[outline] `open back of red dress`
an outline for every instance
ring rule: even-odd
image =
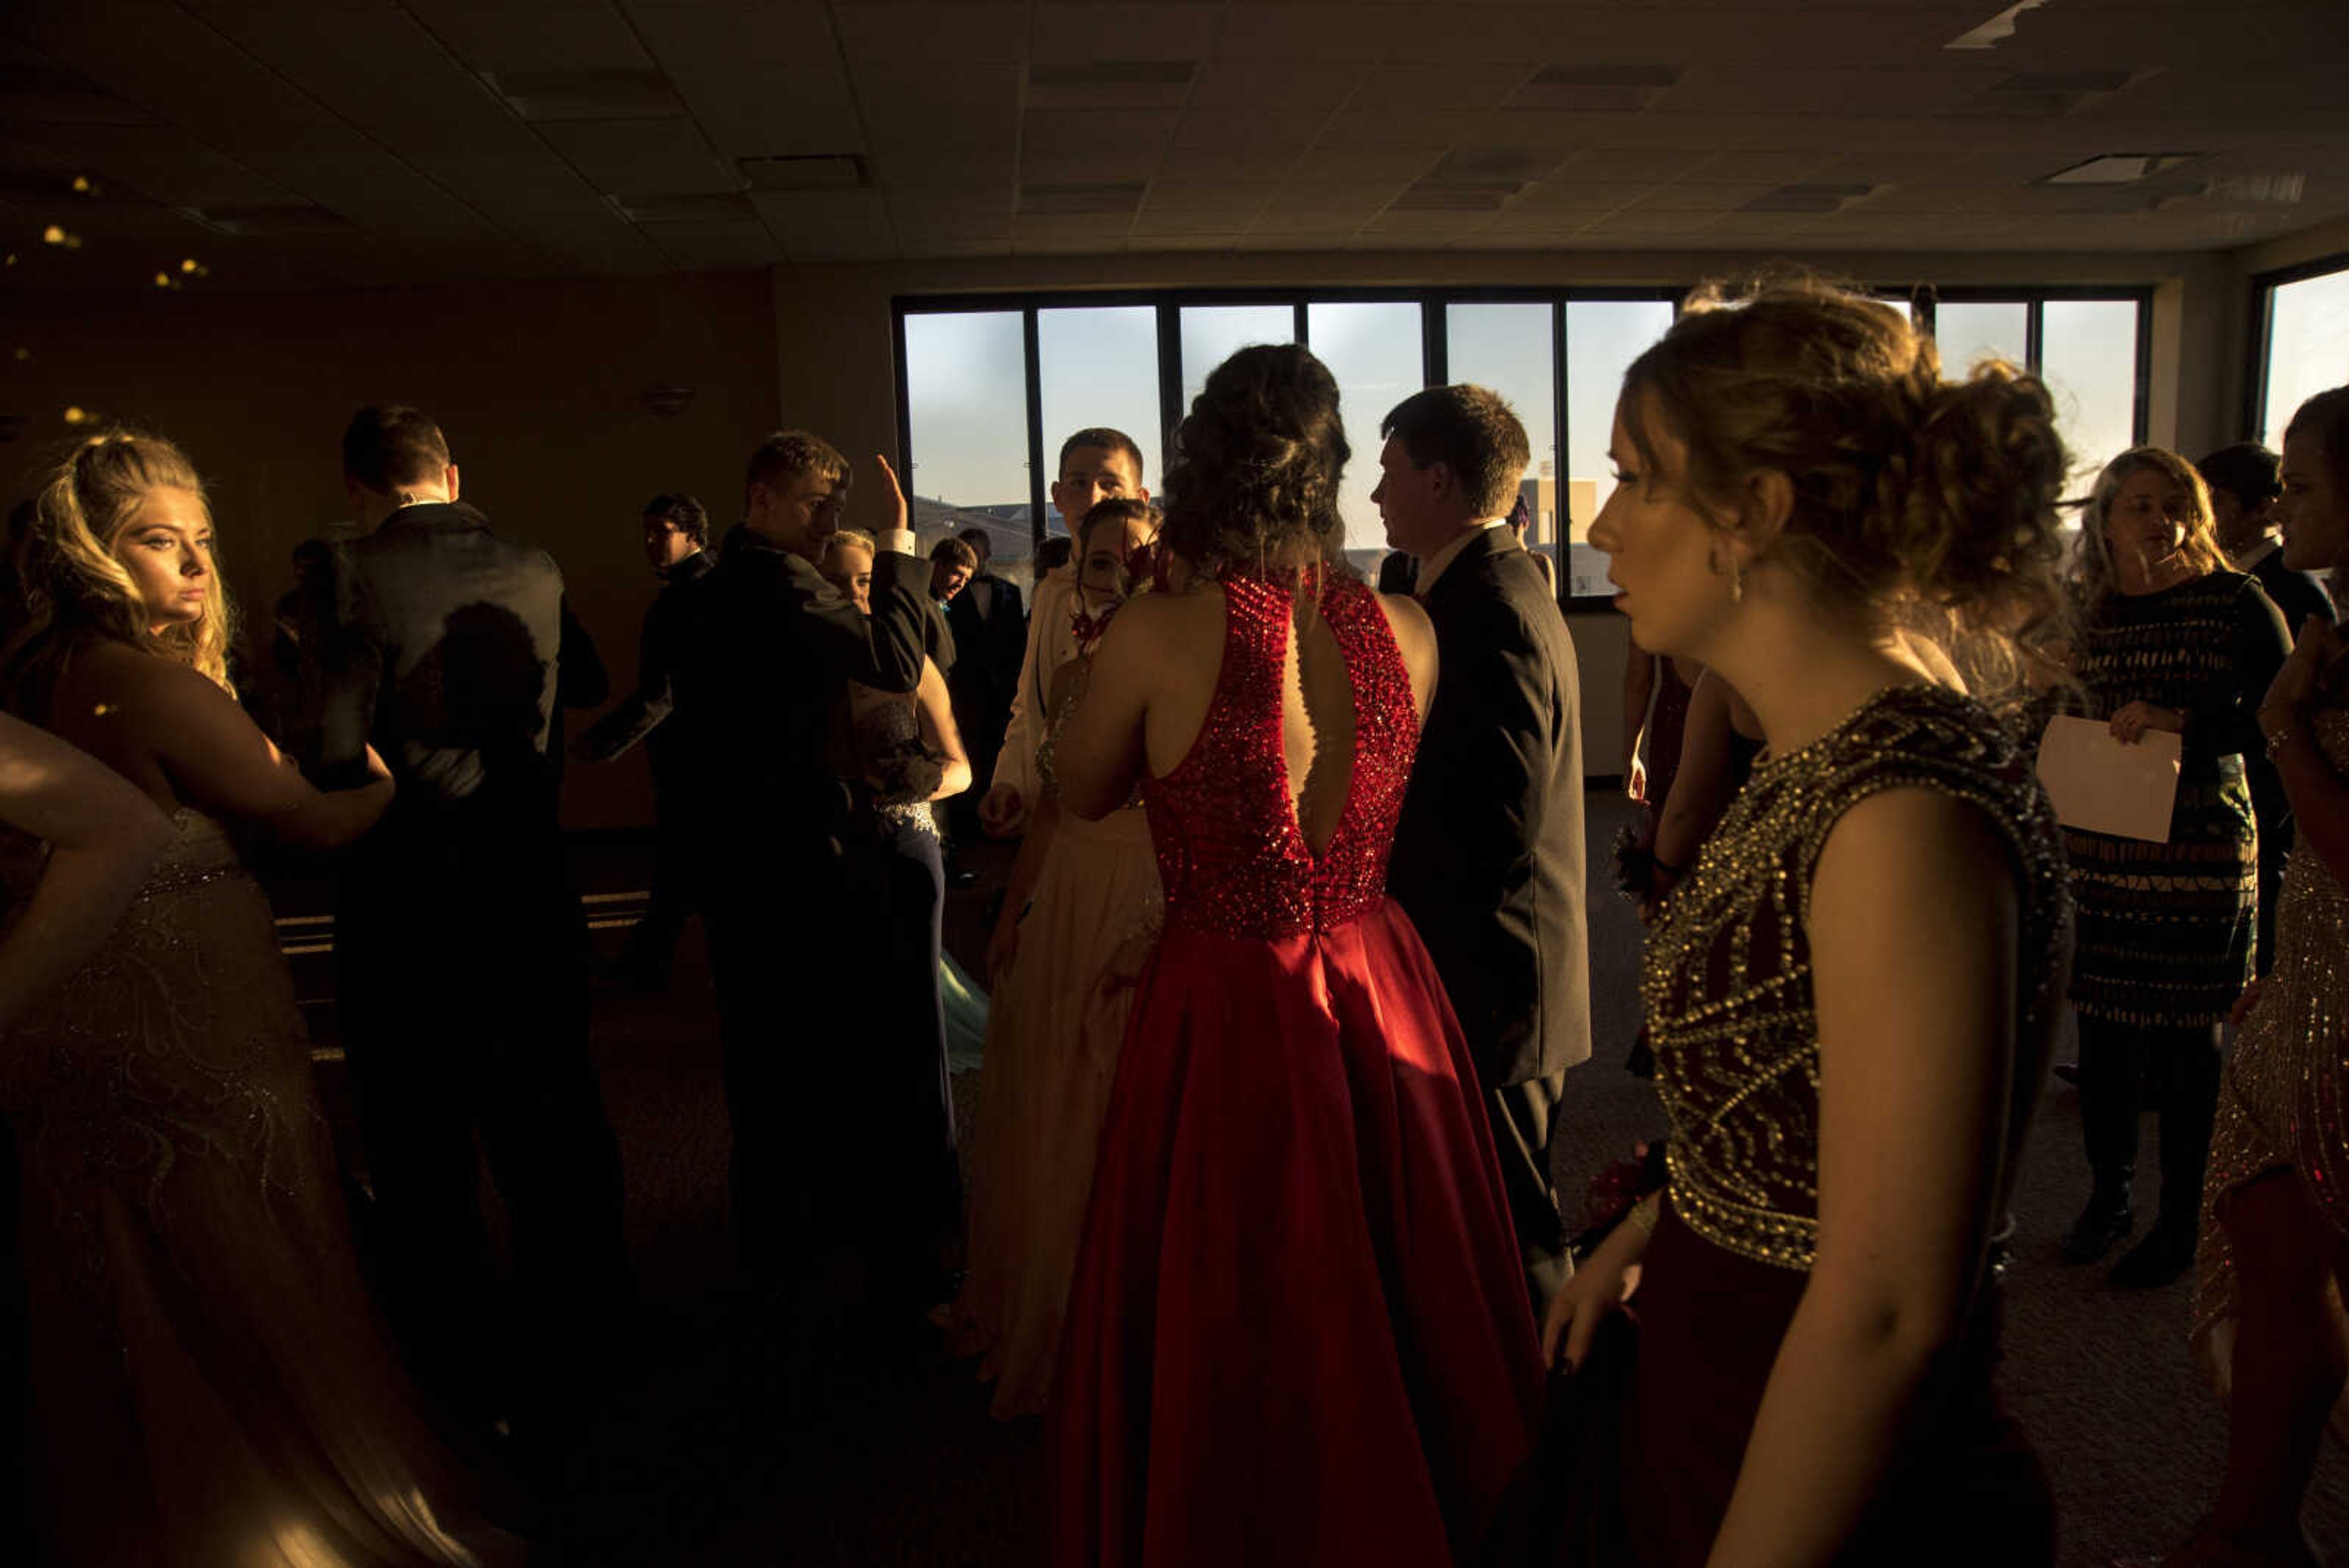
[[[1226,627],[1222,669],[1206,719],[1182,763],[1143,788],[1167,904],[1166,929],[1136,999],[1112,1096],[1067,1323],[1051,1422],[1054,1562],[1075,1565],[1443,1564],[1472,1552],[1530,1443],[1542,1384],[1536,1337],[1472,1064],[1437,976],[1407,918],[1383,893],[1387,855],[1418,736],[1411,683],[1381,608],[1359,583],[1331,583],[1319,602],[1351,679],[1355,721],[1350,785],[1332,837],[1317,855],[1298,826],[1282,745],[1282,679],[1291,613],[1288,586],[1236,572],[1223,578]]]

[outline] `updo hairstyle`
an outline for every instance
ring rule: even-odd
[[[1166,506],[1160,541],[1194,564],[1255,564],[1309,556],[1329,569],[1343,571],[1343,527],[1338,508],[1340,479],[1350,453],[1340,416],[1338,384],[1324,364],[1300,345],[1243,348],[1213,370],[1175,434],[1172,459],[1165,472]]]
[[[1979,695],[2002,694],[2062,639],[2061,546],[2056,509],[2067,466],[2051,399],[2041,381],[2000,360],[1984,361],[1960,382],[1943,380],[1934,342],[1912,328],[1904,313],[1816,276],[1770,275],[1736,288],[1708,284],[1689,297],[1673,327],[1627,371],[1621,405],[1629,435],[1646,471],[1679,483],[1692,505],[1726,532],[1745,477],[1759,469],[1784,472],[1795,490],[1791,515],[1757,557],[1787,566],[1826,602],[1880,626],[1899,625],[1941,642]],[[1659,451],[1667,433],[1686,446],[1680,472],[1668,474]]]

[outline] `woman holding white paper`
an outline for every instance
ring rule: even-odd
[[[2192,1263],[2220,1072],[2219,1025],[2250,975],[2256,910],[2257,841],[2241,759],[2261,742],[2255,711],[2290,646],[2279,616],[2253,577],[2226,569],[2203,481],[2185,460],[2161,448],[2139,447],[2116,457],[2097,478],[2083,522],[2075,569],[2082,618],[2075,663],[2088,717],[2107,721],[2114,737],[2132,745],[2157,730],[2181,737],[2178,794],[2166,841],[2124,838],[2077,827],[2065,832],[2079,915],[2072,995],[2078,1024],[2082,1113],[2093,1193],[2064,1242],[2067,1261],[2096,1262],[2135,1227],[2130,1194],[2142,1101],[2149,1089],[2159,1115],[2161,1198],[2157,1221],[2113,1271],[2115,1283],[2152,1287],[2172,1282]]]

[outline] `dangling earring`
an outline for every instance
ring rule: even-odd
[[[1722,565],[1723,548],[1717,541],[1708,558],[1709,568],[1717,576],[1725,576],[1729,578],[1730,597],[1733,604],[1743,603],[1743,579],[1742,567],[1733,550],[1727,553],[1728,565],[1725,573]]]

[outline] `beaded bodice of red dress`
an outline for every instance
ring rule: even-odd
[[[1350,790],[1334,835],[1318,856],[1307,842],[1293,808],[1281,735],[1281,682],[1292,611],[1289,587],[1254,574],[1233,572],[1223,577],[1226,627],[1222,675],[1199,735],[1179,764],[1162,778],[1144,780],[1143,792],[1166,898],[1168,926],[1230,936],[1275,938],[1333,929],[1359,917],[1384,899],[1387,858],[1420,732],[1411,680],[1376,597],[1358,581],[1325,581],[1318,603],[1353,678],[1355,722]]]

